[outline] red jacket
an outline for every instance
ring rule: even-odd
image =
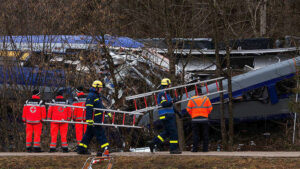
[[[71,118],[71,109],[70,107],[58,106],[49,106],[47,119],[50,120],[70,120]],[[56,99],[52,100],[52,103],[57,104],[68,104],[68,101],[62,96],[57,96]]]
[[[41,121],[46,119],[46,109],[44,104],[43,106],[43,102],[38,95],[33,95],[31,99],[27,100],[25,104],[24,103],[23,112],[22,118],[23,122],[30,123],[40,123]]]
[[[73,120],[78,121],[86,120],[86,113],[85,108],[74,108],[73,115]],[[76,98],[75,99],[73,103],[73,106],[78,106],[85,107],[86,97],[83,92],[79,92],[81,93],[78,93]]]

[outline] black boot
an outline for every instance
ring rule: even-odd
[[[89,149],[79,146],[78,146],[76,151],[78,155],[79,154],[86,155],[90,155],[91,153],[87,150]]]
[[[155,144],[151,141],[152,142],[148,142],[148,143],[150,150],[151,153],[154,153]]]
[[[68,147],[62,147],[63,153],[68,153],[69,152]]]
[[[194,148],[194,146],[191,151],[192,152],[198,152],[198,148]]]
[[[50,153],[56,152],[56,148],[50,148],[50,152],[49,150]]]
[[[39,147],[34,147],[34,148],[33,152],[38,153],[42,152],[41,148]]]
[[[178,149],[170,151],[170,154],[181,154],[182,152]]]
[[[27,147],[26,150],[29,154],[30,153],[32,152],[32,148],[31,147]]]

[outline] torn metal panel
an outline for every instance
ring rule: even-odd
[[[186,63],[185,71],[188,72],[200,71],[207,70],[216,70],[216,66],[214,62],[212,62],[212,59],[204,58],[198,58],[192,57],[194,58],[189,58],[187,64],[186,61],[188,59],[183,58],[180,59],[178,63],[179,68],[182,69],[183,69],[183,65],[184,67]]]

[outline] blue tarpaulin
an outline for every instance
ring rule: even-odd
[[[65,75],[63,70],[42,70],[38,68],[26,67],[18,67],[16,66],[9,69],[5,69],[4,67],[0,66],[0,84],[10,84],[23,85],[40,86],[44,86],[61,87],[65,86]]]
[[[55,43],[76,44],[94,44],[101,43],[102,41],[102,37],[100,36],[77,35],[29,35],[23,36],[0,36],[0,43],[34,43]],[[115,47],[132,48],[140,48],[145,46],[141,43],[130,38],[126,37],[117,37],[106,35],[105,36],[105,44],[109,46]]]

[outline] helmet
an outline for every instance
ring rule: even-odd
[[[102,82],[100,80],[96,80],[92,83],[92,87],[97,88],[102,88],[103,86]]]
[[[171,84],[171,80],[167,78],[165,78],[161,80],[161,85],[170,85]]]

